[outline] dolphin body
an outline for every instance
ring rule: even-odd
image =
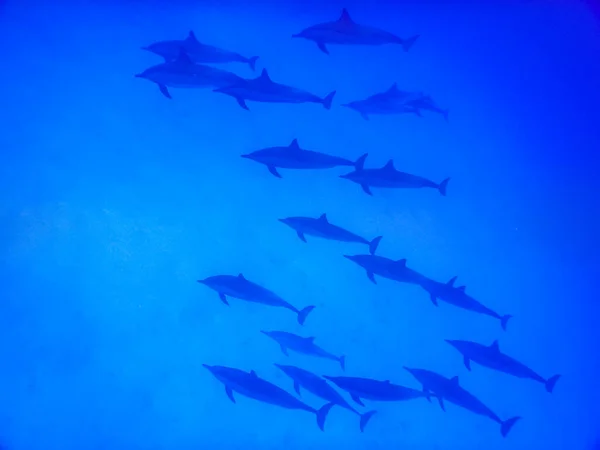
[[[167,63],[177,59],[181,48],[185,51],[193,62],[203,64],[217,64],[235,62],[245,63],[254,71],[258,56],[247,58],[237,53],[209,45],[204,44],[198,41],[193,31],[190,31],[186,39],[180,40],[171,40],[159,41],[142,48],[143,50],[147,50],[164,58]]]
[[[307,242],[304,235],[310,235],[336,241],[367,244],[369,247],[370,254],[374,254],[382,237],[379,236],[370,241],[349,231],[344,229],[329,222],[326,214],[322,214],[319,218],[301,217],[291,217],[278,220],[295,230],[298,236],[303,242]]]
[[[506,331],[507,323],[513,315],[501,315],[480,303],[465,292],[465,286],[454,287],[454,283],[457,277],[454,277],[446,283],[442,283],[423,277],[421,287],[428,292],[434,305],[438,306],[438,299],[458,307],[464,309],[477,313],[489,316],[500,320],[502,329]]]
[[[258,377],[255,371],[245,372],[239,369],[221,366],[211,366],[203,364],[219,381],[225,385],[225,390],[227,395],[232,402],[236,403],[233,392],[236,392],[244,396],[266,403],[282,407],[288,409],[297,409],[307,411],[316,414],[317,418],[317,423],[320,429],[324,431],[324,425],[327,415],[334,404],[329,403],[317,410],[305,404],[284,390],[273,384],[265,380]]]
[[[514,417],[505,421],[501,420],[498,416],[478,399],[459,385],[458,377],[454,377],[450,379],[444,377],[434,372],[428,370],[403,367],[423,385],[423,391],[427,394],[432,393],[437,396],[441,407],[445,412],[444,400],[448,401],[477,414],[490,418],[501,425],[501,434],[505,438],[513,426],[521,417]]]
[[[371,418],[377,412],[373,410],[363,414],[358,411],[354,408],[334,389],[322,378],[304,369],[295,366],[275,364],[282,371],[293,380],[295,392],[300,396],[302,387],[313,394],[332,404],[340,406],[360,416],[360,430],[362,432]]]
[[[384,167],[375,169],[364,169],[364,158],[356,164],[354,171],[339,177],[355,182],[360,185],[365,193],[372,196],[371,187],[386,188],[433,188],[438,190],[442,196],[445,196],[448,182],[451,178],[447,178],[439,184],[422,177],[399,171],[395,169],[393,160],[389,160]]]
[[[304,337],[291,333],[283,331],[260,331],[264,334],[272,339],[279,344],[284,355],[289,356],[288,349],[292,350],[298,353],[333,360],[338,362],[343,370],[345,370],[345,356],[336,356],[326,351],[318,346],[314,343],[314,337]]]
[[[418,94],[415,98],[409,100],[405,103],[406,107],[415,109],[417,114],[421,116],[420,110],[426,110],[432,112],[441,114],[444,118],[447,123],[448,121],[449,110],[441,108],[437,105],[429,95]]]
[[[405,91],[399,90],[395,82],[388,90],[370,96],[365,99],[350,102],[341,106],[346,107],[358,112],[365,120],[369,120],[369,115],[393,115],[410,113],[422,116],[418,107],[406,102],[412,98],[415,94]]]
[[[298,169],[327,169],[342,166],[353,166],[362,164],[361,161],[367,156],[364,155],[355,162],[339,157],[300,148],[297,139],[294,139],[289,146],[270,147],[247,154],[242,155],[242,157],[266,165],[270,173],[278,178],[282,178],[277,169],[279,168]]]
[[[227,86],[238,82],[243,79],[235,74],[216,68],[199,64],[195,64],[185,52],[181,50],[177,58],[173,61],[167,62],[150,67],[141,73],[134,76],[137,78],[143,78],[148,80],[157,84],[162,94],[170,100],[172,97],[167,87],[180,88],[211,88]]]
[[[241,272],[238,276],[228,275],[220,275],[209,277],[203,280],[197,281],[218,292],[220,300],[228,306],[227,296],[250,302],[258,303],[270,306],[281,307],[292,311],[297,314],[297,320],[299,324],[303,325],[308,315],[314,308],[314,306],[308,306],[300,310],[293,306],[271,291],[255,283],[247,280]]]
[[[331,107],[331,104],[336,92],[334,90],[324,98],[319,97],[306,91],[272,81],[266,69],[263,69],[261,75],[252,79],[241,79],[231,85],[218,88],[213,91],[234,97],[243,109],[249,110],[246,101],[248,100],[257,102],[278,103],[290,103],[294,104],[303,103],[315,103],[322,104],[328,111]]]
[[[338,20],[315,25],[305,29],[291,37],[296,38],[303,38],[315,42],[320,50],[326,54],[330,54],[326,45],[363,45],[374,46],[388,44],[399,44],[403,47],[404,51],[408,51],[418,39],[419,35],[413,36],[407,39],[403,39],[389,32],[373,27],[358,24],[352,20],[346,9],[343,9],[341,14]]]
[[[324,376],[324,378],[332,382],[341,389],[349,393],[352,399],[359,405],[364,406],[362,399],[390,402],[395,401],[403,401],[421,398],[425,398],[430,401],[430,395],[418,390],[394,384],[388,380],[382,381],[366,378],[354,377],[340,377]]]
[[[483,366],[521,378],[528,378],[540,382],[544,384],[547,392],[552,393],[555,385],[561,375],[555,375],[548,379],[545,379],[525,365],[500,351],[497,339],[489,346],[484,345],[475,342],[462,340],[445,340],[463,355],[465,367],[471,372],[471,367],[470,362],[473,361]]]

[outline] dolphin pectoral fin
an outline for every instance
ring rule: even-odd
[[[219,293],[219,297],[222,302],[228,306],[229,306],[229,304],[226,298],[225,294],[221,293]]]
[[[294,381],[294,389],[298,396],[301,396],[300,383],[298,381]]]
[[[165,85],[159,84],[158,86],[160,91],[166,98],[171,99],[173,98]]]
[[[329,51],[323,42],[316,42],[317,45],[320,50],[324,53],[328,55],[329,55]]]
[[[435,306],[439,306],[437,300],[436,296],[432,294],[430,294],[430,298],[432,302]]]
[[[276,167],[271,165],[267,166],[270,173],[276,177],[278,178],[282,178],[282,177],[278,172]]]
[[[372,283],[377,284],[375,277],[373,272],[371,272],[367,271],[367,276]]]
[[[466,355],[464,358],[464,364],[466,368],[470,371],[471,371],[470,360]]]
[[[307,241],[303,233],[299,231],[298,230],[297,234],[300,240],[301,240],[306,243]]]
[[[441,408],[445,413],[446,411],[443,399],[440,395],[438,398],[438,401]]]
[[[316,411],[317,421],[317,423],[319,427],[322,431],[324,431],[324,427],[325,421],[329,412],[331,409],[335,404],[333,403],[328,403]]]
[[[372,196],[373,195],[368,185],[364,184],[362,184],[361,187],[364,192],[370,196]]]
[[[562,376],[557,374],[549,379],[545,382],[545,385],[547,392],[552,393],[555,385],[558,380],[558,379]]]
[[[360,415],[360,431],[364,433],[364,429],[369,421],[373,415],[377,413],[378,412],[374,410]]]
[[[237,102],[240,106],[242,108],[249,111],[249,109],[244,99],[240,97],[236,97],[236,100]]]
[[[234,398],[232,389],[228,386],[225,386],[225,391],[229,399],[234,403],[236,403],[235,398]]]
[[[501,433],[503,437],[506,437],[515,423],[521,419],[520,417],[514,417],[512,418],[502,422],[501,425]]]
[[[287,348],[282,345],[281,344],[280,348],[282,352],[285,356],[289,356],[289,354],[287,350]]]
[[[365,406],[361,399],[355,394],[351,394],[351,397],[354,402],[362,406]]]

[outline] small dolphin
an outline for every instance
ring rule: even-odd
[[[171,40],[159,41],[142,48],[158,55],[164,58],[166,62],[176,60],[182,47],[193,62],[202,64],[238,62],[248,64],[250,68],[254,71],[258,56],[247,58],[237,53],[226,50],[199,42],[193,31],[190,31],[186,39],[180,40]]]
[[[395,261],[385,257],[370,254],[368,255],[342,255],[346,258],[354,262],[367,271],[367,276],[374,284],[378,284],[374,275],[378,275],[391,280],[406,283],[421,285],[425,277],[419,273],[411,269],[406,266],[406,259],[403,259]]]
[[[244,396],[266,403],[282,407],[288,409],[297,409],[307,411],[316,414],[317,418],[317,423],[320,429],[324,431],[324,425],[327,415],[334,404],[330,403],[317,410],[305,404],[284,390],[273,384],[265,380],[258,377],[255,371],[245,372],[239,369],[221,366],[211,366],[203,364],[225,387],[226,394],[233,403],[237,403],[236,402],[232,392],[236,392]]]
[[[353,21],[349,15],[346,9],[343,9],[341,15],[337,21],[329,22],[315,25],[305,29],[299,33],[292,36],[294,38],[303,38],[315,42],[320,50],[326,54],[330,54],[326,44],[339,45],[367,45],[374,46],[388,44],[399,44],[403,47],[404,51],[408,51],[417,40],[419,35],[412,36],[411,38],[403,39],[389,32],[373,27],[360,25]]]
[[[137,78],[143,78],[148,80],[157,84],[162,94],[171,100],[172,97],[167,87],[182,88],[193,88],[222,87],[237,83],[242,78],[230,72],[204,65],[194,64],[188,55],[181,49],[176,60],[152,66],[141,73],[134,76]]]
[[[419,94],[416,98],[406,101],[405,105],[410,108],[414,108],[417,112],[417,114],[421,115],[420,112],[421,109],[441,114],[444,118],[447,123],[448,121],[449,109],[443,109],[436,105],[436,104],[431,97],[427,95]]]
[[[451,178],[447,178],[439,184],[422,177],[402,172],[395,169],[393,160],[389,160],[384,167],[376,169],[366,169],[363,167],[364,163],[364,159],[358,161],[353,172],[339,176],[354,182],[360,185],[365,193],[372,196],[371,187],[388,188],[434,188],[438,190],[442,196],[445,196],[448,182]]]
[[[297,139],[294,139],[289,146],[272,147],[263,149],[247,154],[242,155],[243,158],[250,159],[262,164],[266,165],[270,173],[279,178],[282,178],[276,168],[301,169],[324,169],[333,168],[339,166],[353,166],[362,164],[360,161],[367,157],[365,155],[361,156],[356,162],[343,158],[300,148]]]
[[[259,102],[278,103],[319,103],[329,110],[334,96],[336,92],[334,90],[324,98],[319,97],[306,91],[272,81],[266,69],[263,69],[261,75],[253,79],[242,79],[232,85],[215,89],[214,92],[219,92],[234,97],[243,109],[250,110],[246,104],[246,100]]]
[[[313,394],[335,405],[338,405],[360,416],[360,430],[362,432],[373,415],[377,413],[375,410],[364,413],[359,412],[354,408],[334,389],[322,378],[304,369],[295,366],[274,364],[293,380],[294,384],[294,388],[298,395],[302,395],[300,389],[302,387]]]
[[[403,367],[422,384],[425,394],[431,392],[437,396],[441,407],[445,412],[444,400],[448,401],[477,414],[490,418],[501,425],[501,433],[504,438],[521,417],[516,417],[503,421],[492,411],[474,396],[459,385],[458,377],[448,379],[434,372],[428,370]]]
[[[368,245],[370,253],[374,254],[382,237],[379,236],[370,241],[338,226],[331,224],[328,220],[326,214],[322,214],[319,218],[301,217],[291,217],[278,220],[287,225],[296,231],[298,236],[303,242],[307,242],[304,234],[306,234],[330,240],[345,242],[354,242]]]
[[[220,275],[209,277],[203,280],[196,280],[200,283],[218,292],[220,300],[228,306],[227,296],[251,302],[277,307],[282,307],[296,313],[298,322],[303,325],[308,315],[315,307],[313,306],[308,306],[300,310],[287,302],[271,291],[259,285],[248,280],[241,273],[237,276],[227,275]]]
[[[333,360],[338,362],[343,370],[345,370],[345,356],[336,356],[324,350],[315,344],[314,341],[315,337],[304,337],[291,333],[283,331],[265,331],[261,330],[261,332],[278,343],[284,355],[289,356],[287,349],[293,350],[298,353]]]
[[[555,385],[560,377],[558,374],[548,379],[545,379],[525,365],[500,351],[497,339],[489,346],[483,345],[475,342],[462,340],[445,340],[463,355],[465,367],[471,372],[470,360],[472,360],[481,365],[520,378],[528,378],[540,382],[544,384],[547,392],[552,393]]]
[[[512,315],[500,315],[479,302],[465,292],[466,286],[455,287],[454,283],[457,277],[454,277],[445,284],[423,277],[421,287],[428,292],[434,305],[438,306],[438,299],[463,309],[490,316],[500,320],[502,328],[505,330],[508,322]]]
[[[374,401],[403,401],[420,398],[425,398],[430,402],[430,395],[420,391],[402,386],[393,384],[389,380],[381,381],[372,379],[356,377],[340,377],[324,376],[324,378],[334,383],[341,389],[349,393],[352,399],[359,405],[364,406],[362,399],[366,399]]]
[[[407,104],[406,101],[414,97],[413,93],[399,90],[395,82],[388,90],[370,96],[365,99],[350,102],[341,106],[349,108],[358,112],[365,120],[369,120],[369,115],[390,115],[411,113],[421,117],[420,109],[410,104]]]

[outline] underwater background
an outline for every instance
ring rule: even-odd
[[[597,449],[600,436],[598,253],[599,247],[600,27],[592,5],[574,1],[451,2],[265,1],[69,1],[7,0],[0,4],[1,91],[0,178],[0,448],[8,450],[135,449],[458,449]],[[366,407],[378,411],[361,434],[355,414],[333,407],[322,432],[312,415],[265,404],[237,395],[235,405],[203,364],[230,366],[255,373],[294,394],[293,382],[273,364],[295,364],[321,375],[343,375],[337,363],[295,354],[286,355],[260,330],[285,330],[311,337],[332,353],[346,355],[346,375],[373,378],[421,389],[404,367],[421,367],[454,377],[502,418],[523,417],[504,439],[497,424],[449,403],[444,413],[436,401],[370,402]],[[233,99],[206,89],[173,89],[170,101],[153,84],[133,76],[162,59],[140,48],[158,40],[185,38],[191,29],[201,41],[258,58],[256,73],[240,63],[224,66],[242,77],[256,77],[264,67],[273,79],[322,95],[337,90],[332,106],[252,103],[246,112]],[[292,216],[318,217],[325,212],[331,221],[369,239],[383,235],[377,254],[396,260],[406,258],[410,267],[443,283],[456,275],[471,295],[499,313],[514,315],[504,332],[496,320],[442,303],[436,308],[420,287],[379,278],[376,286],[344,254],[366,253],[364,246],[308,237],[306,244],[277,219]],[[370,198],[355,184],[339,178],[348,168],[307,171],[282,169],[282,179],[274,178],[264,166],[239,156],[262,148],[287,145],[296,138],[301,146],[354,160],[368,151],[367,166],[380,167],[393,158],[396,168],[438,181],[451,176],[446,197],[431,189],[374,189]],[[327,56],[311,42],[290,37],[310,25],[336,19],[345,7],[356,21],[419,39],[407,53],[398,46],[332,46]],[[470,373],[446,338],[500,343],[500,349],[547,377],[562,374],[552,395],[539,384],[476,366]],[[228,308],[215,293],[195,281],[214,275],[240,273],[277,293],[293,305],[316,305],[303,327],[285,310],[232,299]],[[339,105],[386,90],[396,81],[400,89],[425,92],[450,111],[447,122],[438,114],[373,116],[368,120]],[[324,401],[305,392],[300,399],[315,408]]]

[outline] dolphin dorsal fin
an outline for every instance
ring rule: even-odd
[[[238,279],[239,278],[243,280],[246,280],[243,274],[241,273],[239,273],[238,275]]]
[[[491,349],[497,352],[499,352],[500,351],[499,346],[498,340],[495,340],[490,346]]]
[[[323,213],[319,218],[320,221],[324,222],[328,222],[328,219],[326,213]]]
[[[253,377],[258,377],[255,371],[253,370],[251,370],[250,373]]]
[[[193,64],[193,62],[183,48],[180,48],[178,56],[176,61],[179,63],[189,65],[189,64]]]
[[[456,276],[452,278],[447,282],[447,285],[451,287],[453,286],[455,281],[456,281],[457,277]]]
[[[354,23],[349,14],[346,8],[344,8],[341,13],[340,18],[339,16],[338,22],[347,23]]]
[[[405,258],[403,259],[397,260],[396,263],[401,266],[403,267],[407,266],[406,265],[407,260]]]
[[[300,149],[297,138],[295,138],[291,143],[289,146],[289,148],[294,150],[298,150]]]
[[[461,286],[457,287],[457,291],[458,290],[462,292],[465,292],[466,288],[466,286],[462,285],[464,286]]]
[[[271,81],[270,77],[266,69],[264,67],[261,73],[260,78],[260,79],[266,81]]]
[[[459,380],[458,376],[454,376],[456,377],[451,378],[450,382],[455,385],[458,386],[459,386]]]
[[[395,171],[395,169],[393,159],[390,159],[386,164],[384,167],[384,170],[389,171]]]
[[[392,86],[389,88],[387,92],[390,93],[398,91],[397,84],[395,81]]]
[[[191,42],[198,42],[198,40],[195,35],[195,33],[191,30],[190,30],[186,39],[186,41]]]

